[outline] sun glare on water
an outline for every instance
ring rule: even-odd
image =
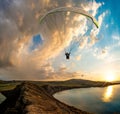
[[[113,96],[113,86],[108,86],[105,90],[105,92],[104,92],[102,100],[105,102],[110,102]]]
[[[106,80],[105,78],[105,80],[110,82],[115,80],[115,74],[112,72],[107,72],[105,75]]]

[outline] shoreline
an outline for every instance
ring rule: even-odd
[[[53,91],[46,90],[52,95],[56,94],[55,93],[67,90],[74,89],[85,88],[89,88],[96,87],[103,88],[108,86],[119,85],[120,85],[120,83],[106,83],[105,85],[99,84],[101,85],[92,86],[94,85],[89,86],[91,85],[87,86],[86,85],[84,86],[70,86],[72,87],[68,86],[70,87],[66,86],[50,86]],[[46,89],[48,88],[48,89],[50,88],[46,87],[50,85],[43,85],[45,86],[41,86]]]
[[[90,114],[89,112],[83,111],[72,106],[69,106],[63,103],[56,99],[52,96],[53,92],[55,93],[55,88],[50,86],[42,86],[40,87],[34,84],[28,82],[24,82],[16,87],[15,89],[11,91],[7,91],[1,92],[3,95],[7,96],[7,99],[1,104],[0,105],[0,113],[3,114],[10,114],[8,113],[17,114],[51,114]],[[50,90],[52,92],[49,92]]]
[[[78,109],[72,106],[70,106],[56,99],[53,95],[58,92],[71,89],[83,88],[100,87],[105,87],[107,86],[119,84],[120,83],[107,83],[103,85],[103,83],[100,83],[96,85],[92,85],[72,86],[60,86],[46,85],[39,86],[36,84],[35,84],[28,82],[24,82],[19,85],[16,86],[16,88],[10,91],[6,91],[0,92],[8,98],[1,104],[0,105],[0,109],[2,109],[0,112],[2,114],[6,113],[21,114],[33,114],[31,113],[37,114],[39,113],[44,114],[48,114],[46,113],[52,114],[56,114],[57,111],[57,114],[70,114],[68,113],[75,114],[89,114],[91,113],[81,110],[83,109]],[[14,97],[14,101],[13,99]]]

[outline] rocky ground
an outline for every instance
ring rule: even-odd
[[[53,94],[54,93],[58,91],[67,89],[71,89],[73,87],[57,87],[46,85],[42,86],[38,86],[35,84],[27,82],[24,82],[17,86],[14,90],[10,91],[5,91],[1,92],[8,98],[0,105],[0,114],[90,114],[86,112],[67,105],[57,100],[52,96]]]

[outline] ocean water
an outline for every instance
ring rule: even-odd
[[[99,87],[85,88],[75,89],[67,90],[60,92],[59,92],[55,94],[54,95],[55,98],[64,103],[75,107],[92,113],[99,114],[120,114],[120,85],[112,85],[114,86],[102,87],[103,88]]]
[[[7,98],[0,93],[0,104]]]

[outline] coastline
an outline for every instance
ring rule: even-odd
[[[46,86],[47,85],[43,86],[40,87],[34,84],[27,82],[25,82],[17,86],[14,90],[10,91],[5,91],[1,93],[7,97],[7,99],[1,104],[0,105],[0,113],[3,114],[10,114],[8,113],[17,114],[90,114],[89,112],[83,111],[72,106],[69,106],[59,101],[52,96],[54,90],[56,89],[54,87]],[[52,90],[53,90],[52,92],[48,92]]]
[[[54,95],[57,91],[58,92],[70,89],[81,88],[98,87],[103,87],[111,85],[115,85],[115,83],[107,83],[103,86],[102,82],[96,85],[92,85],[72,86],[61,86],[45,85],[39,86],[36,84],[35,84],[28,82],[24,82],[19,85],[17,85],[15,89],[8,91],[6,91],[0,92],[8,98],[1,104],[0,105],[0,113],[3,114],[5,113],[6,114],[10,113],[15,114],[39,114],[37,113],[44,114],[90,114],[89,112],[83,111],[81,110],[83,109],[78,109],[72,106],[68,106],[68,105],[61,102],[53,97],[53,93]]]

